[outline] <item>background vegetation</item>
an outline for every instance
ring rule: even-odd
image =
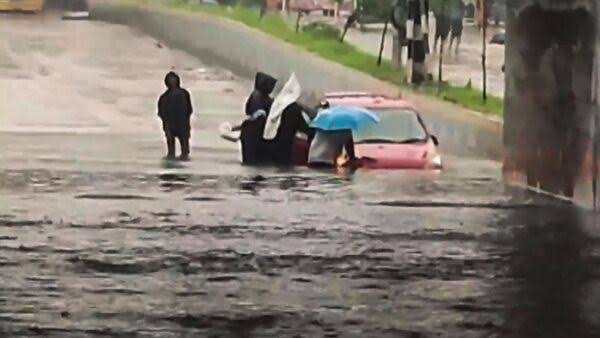
[[[416,88],[406,84],[406,76],[404,70],[392,66],[391,62],[383,60],[380,66],[377,66],[377,56],[363,51],[345,42],[339,42],[339,29],[323,24],[307,24],[298,34],[282,16],[275,14],[268,14],[261,18],[257,10],[243,6],[226,7],[214,6],[205,6],[178,0],[160,0],[163,6],[194,12],[201,12],[234,20],[282,40],[321,57],[370,75],[376,78],[411,90],[438,97],[442,99],[479,112],[501,115],[503,110],[503,102],[501,98],[488,95],[487,102],[483,101],[481,91],[469,86],[454,86],[444,82],[440,87],[436,81]],[[146,0],[133,0],[139,2],[143,2]]]

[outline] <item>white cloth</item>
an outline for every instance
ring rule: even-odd
[[[265,126],[263,134],[263,138],[267,140],[271,140],[275,138],[280,124],[283,111],[291,104],[297,101],[301,94],[301,88],[295,73],[292,73],[289,79],[274,100],[267,120]]]
[[[220,137],[230,142],[238,142],[240,137],[240,133],[238,132],[234,132],[233,129],[232,125],[228,122],[223,122],[219,127]]]

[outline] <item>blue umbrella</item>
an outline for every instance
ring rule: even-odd
[[[380,122],[380,119],[378,115],[371,111],[363,108],[343,106],[336,106],[331,108],[321,111],[311,123],[310,126],[318,129],[329,131],[349,129],[352,130],[358,130]]]

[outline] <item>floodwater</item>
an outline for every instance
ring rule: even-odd
[[[509,194],[501,184],[499,163],[447,156],[444,172],[382,171],[330,172],[304,169],[250,168],[239,166],[236,146],[217,137],[218,123],[238,119],[251,83],[122,26],[91,22],[65,22],[49,17],[2,16],[0,27],[0,287],[0,335],[9,336],[94,337],[98,336],[147,337],[593,337],[600,335],[600,232],[593,214],[526,194]],[[192,92],[196,109],[191,162],[166,163],[159,160],[165,151],[155,108],[164,73],[172,67],[182,74],[183,84]]]

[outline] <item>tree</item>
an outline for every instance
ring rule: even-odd
[[[444,44],[444,39],[442,38],[440,42],[439,56],[437,57],[439,58],[438,62],[438,94],[441,93],[441,89],[443,78],[443,64]],[[437,0],[439,7],[438,6],[440,16],[444,16],[450,14],[446,12],[446,4],[447,0]]]
[[[481,12],[480,16],[481,18],[482,40],[482,55],[481,59],[483,76],[483,101],[486,102],[487,100],[487,69],[486,65],[487,51],[487,33],[488,19],[490,7],[490,0],[478,0],[478,7]]]
[[[343,42],[349,28],[357,22],[359,17],[360,13],[359,9],[355,9],[353,13],[348,17],[346,23],[345,22],[343,33],[342,33],[340,38],[340,42]]]
[[[379,52],[378,56],[377,65],[380,66],[382,61],[382,56],[384,48],[385,41],[385,37],[387,32],[389,21],[389,19],[385,21],[384,29],[383,30],[381,39]]]
[[[358,3],[362,15],[375,18],[383,22],[388,20],[390,16],[394,6],[394,0],[360,0]]]

